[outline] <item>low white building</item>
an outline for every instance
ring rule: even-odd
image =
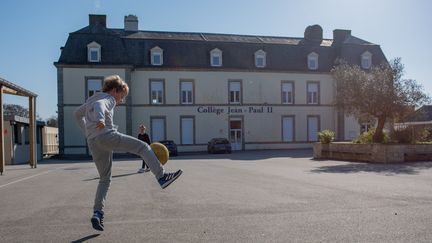
[[[308,26],[302,38],[217,34],[144,31],[138,30],[138,20],[136,16],[125,16],[125,29],[107,28],[105,15],[90,15],[88,26],[70,34],[58,61],[54,63],[57,68],[58,79],[59,142],[61,155],[88,154],[85,138],[74,121],[73,111],[95,92],[100,92],[103,78],[114,73],[119,75],[130,85],[130,93],[125,104],[116,107],[114,119],[121,132],[136,136],[139,124],[146,124],[152,141],[173,140],[177,143],[179,151],[204,151],[210,138],[223,137],[230,139],[234,150],[307,148],[317,139],[317,132],[326,129],[335,130],[338,140],[351,140],[360,133],[360,127],[356,119],[346,116],[334,109],[335,83],[330,72],[339,59],[367,68],[387,61],[380,47],[351,35],[351,30],[333,30],[333,39],[323,39],[320,25]]]
[[[4,149],[5,163],[6,165],[21,164],[29,163],[30,157],[30,140],[29,123],[29,119],[24,117],[16,116],[4,116]],[[45,126],[45,122],[37,121],[36,124],[36,152],[37,160],[42,160],[43,158],[42,137],[43,129]]]

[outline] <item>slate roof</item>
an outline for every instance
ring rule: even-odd
[[[372,54],[373,65],[378,65],[387,61],[379,45],[373,44],[351,35],[340,44],[331,39],[323,39],[319,41],[313,41],[303,38],[225,34],[178,32],[148,31],[139,31],[133,32],[122,29],[112,29],[100,24],[92,24],[70,34],[59,59],[54,65],[130,65],[136,68],[158,68],[213,69],[230,70],[281,71],[329,72],[334,65],[338,57],[343,59],[352,64],[360,65],[360,55],[367,50]],[[101,44],[101,63],[88,63],[87,58],[87,45],[93,41]],[[163,48],[163,66],[151,66],[150,61],[150,49],[156,46]],[[223,57],[223,67],[210,67],[210,51],[215,48],[221,49]],[[319,56],[319,69],[311,71],[307,67],[307,55],[315,51]],[[255,68],[254,53],[259,50],[266,51],[266,68]]]
[[[413,113],[413,114],[406,119],[406,122],[425,122],[432,121],[432,105],[424,105]]]

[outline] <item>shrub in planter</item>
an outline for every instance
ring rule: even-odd
[[[320,132],[318,132],[318,138],[320,142],[324,144],[328,144],[333,141],[335,137],[335,133],[333,131],[329,130],[324,130]]]
[[[394,130],[391,134],[391,140],[394,142],[404,144],[411,144],[415,142],[415,137],[413,134],[413,130],[409,128],[404,128],[406,129],[402,129]]]
[[[355,139],[352,141],[353,143],[362,144],[368,144],[373,143],[373,137],[375,133],[376,128],[372,128],[368,131],[361,134]],[[388,143],[390,140],[389,134],[385,133],[384,132],[384,136],[383,143]]]

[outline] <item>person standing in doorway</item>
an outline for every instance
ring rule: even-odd
[[[151,144],[150,138],[148,134],[146,132],[146,128],[142,123],[139,127],[139,130],[138,139],[144,142],[149,145]],[[145,162],[144,158],[142,161],[142,167],[138,170],[138,174],[139,173],[149,172],[150,170],[150,169]]]

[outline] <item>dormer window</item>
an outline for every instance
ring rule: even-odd
[[[318,57],[319,55],[317,53],[313,52],[309,54],[307,59],[308,69],[313,70],[319,69],[318,68]]]
[[[255,57],[255,66],[261,68],[265,67],[266,65],[266,52],[262,51],[264,50],[259,50],[257,51],[256,51],[254,55]]]
[[[222,51],[216,48],[210,52],[210,60],[211,66],[216,67],[221,67],[222,65]]]
[[[361,65],[363,69],[370,69],[372,64],[372,54],[369,52],[368,51],[364,52],[361,56]]]
[[[151,49],[151,65],[160,66],[163,64],[163,49],[161,49],[161,48],[157,46]]]
[[[101,62],[101,45],[96,42],[93,41],[87,45],[88,57],[88,62]]]

